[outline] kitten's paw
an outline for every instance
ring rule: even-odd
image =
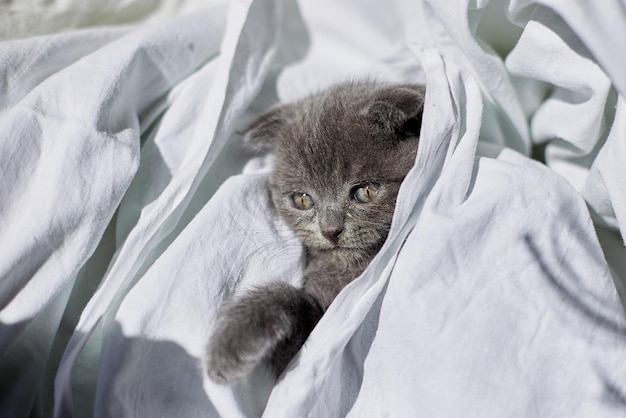
[[[245,298],[228,305],[222,311],[216,321],[213,333],[209,340],[206,359],[206,366],[209,377],[215,382],[225,384],[233,383],[247,375],[260,363],[265,359],[271,356],[278,343],[288,338],[292,331],[292,322],[289,314],[280,309],[268,310],[266,306],[258,305]]]

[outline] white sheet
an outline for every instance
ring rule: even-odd
[[[96,2],[92,1],[70,0],[19,0],[0,2],[0,41],[20,39],[34,36],[49,35],[66,31],[95,26],[129,24],[140,22],[154,22],[197,11],[209,6],[227,3],[228,0],[101,0]]]
[[[613,281],[620,279],[617,263],[608,266],[583,196],[599,226],[625,232],[626,201],[620,167],[626,162],[622,59],[614,52],[615,40],[601,42],[613,24],[620,31],[619,2],[606,2],[602,9],[584,3],[513,1],[506,4],[510,18],[525,30],[505,63],[474,35],[487,1],[396,1],[383,6],[377,2],[319,0],[314,3],[253,0],[173,19],[165,25],[92,30],[0,43],[2,72],[0,164],[3,176],[0,193],[0,410],[3,416],[111,417],[130,416],[467,416],[624,416],[626,399],[626,319]],[[249,156],[240,151],[236,129],[272,101],[294,99],[334,81],[362,76],[427,82],[427,97],[420,148],[415,166],[402,186],[390,238],[366,272],[340,294],[275,388],[261,368],[246,382],[231,388],[214,384],[203,375],[200,361],[211,323],[222,299],[239,287],[274,279],[298,282],[302,260],[300,247],[281,222],[270,215],[263,190],[268,161],[254,158],[240,175]],[[547,142],[547,167],[524,156],[536,142]]]

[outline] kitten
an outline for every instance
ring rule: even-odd
[[[388,234],[400,185],[415,160],[425,92],[423,86],[409,84],[391,85],[369,82],[357,82],[339,85],[295,103],[279,106],[260,116],[245,131],[245,141],[261,149],[274,151],[276,159],[268,184],[273,207],[301,240],[305,250],[306,260],[302,287],[298,288],[283,282],[276,282],[255,289],[226,303],[219,312],[208,344],[206,365],[211,379],[220,383],[231,383],[245,376],[264,360],[268,360],[277,378],[297,352],[340,290],[360,275],[382,246]]]

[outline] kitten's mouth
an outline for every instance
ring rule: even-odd
[[[320,246],[320,249],[323,250],[333,250],[341,248],[345,248],[340,244],[338,243],[326,242],[325,245]]]
[[[325,251],[335,251],[339,250],[344,251],[357,251],[355,250],[362,251],[367,249],[360,246],[352,246],[341,243],[333,244],[335,243],[328,243],[328,245],[318,249]]]
[[[358,246],[357,243],[349,237],[341,237],[335,242],[325,238],[307,236],[309,237],[302,237],[305,246],[315,250],[327,252],[328,251],[364,251],[369,252],[373,250],[375,251],[379,250],[382,245],[382,242],[360,242]]]
[[[335,243],[325,240],[323,241],[318,241],[314,243],[309,244],[310,248],[313,248],[319,251],[331,251],[341,249],[348,249],[348,247],[343,244],[339,242]]]

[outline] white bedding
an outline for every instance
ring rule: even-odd
[[[618,34],[626,31],[626,5],[618,0],[594,4],[580,0],[505,0],[500,23],[479,21],[489,0],[300,1],[249,0],[213,7],[163,22],[88,29],[0,43],[0,416],[111,417],[167,417],[504,416],[624,417],[626,413],[626,317],[619,297],[626,275],[622,238],[626,229],[626,101],[626,61]],[[237,289],[271,279],[299,283],[303,257],[290,232],[269,212],[264,186],[270,161],[242,151],[237,130],[271,103],[295,99],[339,80],[362,77],[426,82],[427,92],[420,147],[415,165],[402,187],[389,240],[367,270],[340,294],[275,387],[262,368],[234,388],[214,384],[203,374],[201,360],[211,323],[222,300]],[[505,61],[489,49],[512,21],[524,31]],[[528,158],[534,144],[545,144],[546,165]]]

